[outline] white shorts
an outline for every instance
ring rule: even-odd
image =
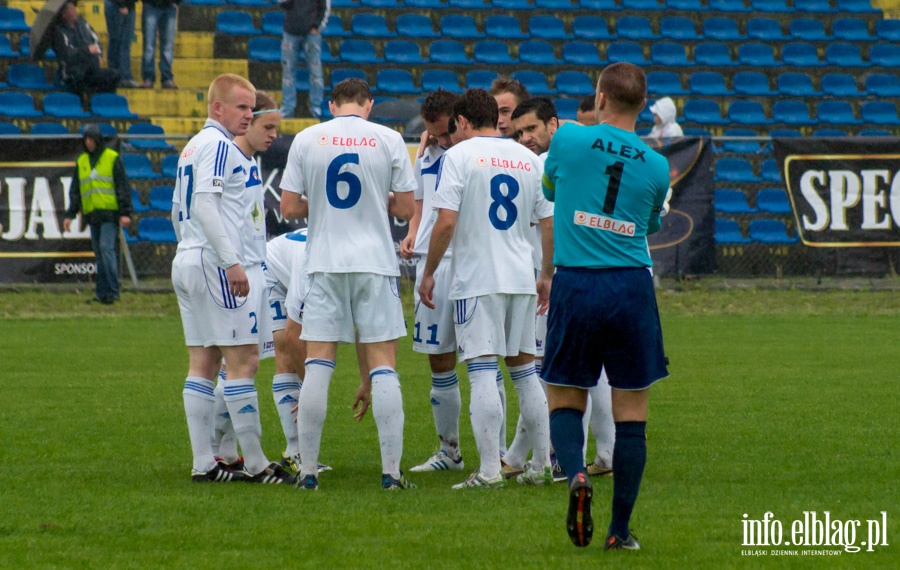
[[[244,267],[250,286],[249,297],[236,297],[230,294],[230,287],[225,276],[225,271],[211,261],[215,256],[196,248],[177,253],[172,265],[172,279],[178,300],[187,346],[235,346],[259,343],[259,320],[266,288],[262,267],[258,264]]]
[[[294,267],[292,270],[290,283],[287,289],[284,308],[286,316],[297,323],[303,324],[304,300],[306,296],[309,284],[308,275],[301,269]]]
[[[288,289],[287,285],[274,277],[273,272],[267,271],[266,275],[268,287],[268,313],[270,317],[271,325],[273,331],[283,330],[286,325],[287,317],[286,300]]]
[[[462,300],[454,300],[454,319],[460,361],[488,355],[515,356],[521,353],[535,354],[535,318],[537,296],[528,294],[506,294],[498,293]]]
[[[546,338],[548,317],[548,313],[546,312],[542,315],[535,315],[535,358],[543,358],[544,352],[544,342]]]
[[[307,294],[303,301],[304,309],[301,339],[309,341],[354,343],[358,332],[360,343],[372,343],[394,340],[406,335],[399,290],[399,278],[369,273],[315,273],[309,276]]]
[[[448,299],[450,287],[452,279],[450,258],[445,257],[441,261],[434,275],[435,283],[433,298],[435,305],[435,309],[430,309],[421,303],[418,293],[418,289],[424,270],[425,263],[424,259],[420,259],[416,267],[416,280],[414,297],[415,305],[415,318],[413,342],[413,350],[420,353],[431,354],[444,354],[456,351],[456,338],[453,319],[454,303]]]

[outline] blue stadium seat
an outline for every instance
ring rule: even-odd
[[[709,8],[712,10],[724,12],[734,12],[738,13],[743,12],[750,12],[751,10],[749,7],[745,6],[743,0],[709,0]]]
[[[760,243],[771,244],[789,244],[798,243],[800,239],[788,235],[786,226],[783,221],[774,219],[755,219],[750,221],[749,228],[749,236],[752,241]]]
[[[433,29],[431,19],[426,16],[419,14],[402,14],[397,16],[396,21],[396,28],[399,36],[420,39],[437,38],[441,36]]]
[[[894,42],[900,42],[900,19],[880,19],[876,21],[876,35],[879,40]]]
[[[777,78],[778,94],[794,97],[812,97],[821,96],[822,93],[814,88],[811,77],[805,73],[790,72],[779,74]]]
[[[715,163],[715,171],[714,180],[719,181],[737,183],[747,183],[760,182],[761,180],[754,172],[751,162],[742,158],[720,158]]]
[[[646,64],[646,60],[644,59],[642,46],[635,42],[626,42],[614,42],[607,45],[607,58],[609,63],[626,62],[638,65],[642,65]]]
[[[648,99],[643,109],[638,117],[638,123],[645,123],[654,124],[654,117],[649,108],[656,102],[652,99]]]
[[[886,101],[865,101],[861,107],[861,116],[864,123],[880,125],[900,125],[900,120],[897,115],[897,109],[894,103]]]
[[[200,6],[221,7],[225,5],[225,0],[190,0],[189,4]]]
[[[241,7],[262,7],[271,5],[267,0],[229,0],[234,4]]]
[[[751,7],[752,11],[757,12],[782,13],[788,13],[792,11],[792,8],[788,7],[785,0],[751,0]]]
[[[768,188],[758,191],[756,197],[756,207],[761,212],[776,214],[791,214],[791,206],[785,191],[777,188]]]
[[[838,73],[832,73],[823,75],[821,82],[822,91],[825,95],[829,95],[835,97],[854,97],[866,95],[859,91],[855,77],[848,74]]]
[[[865,88],[868,95],[880,97],[900,97],[900,77],[894,74],[878,73],[867,75],[865,82]]]
[[[862,54],[860,46],[854,44],[838,43],[832,43],[826,46],[825,53],[825,61],[832,65],[840,67],[867,67],[871,63],[862,59]]]
[[[482,70],[480,69],[467,72],[466,77],[466,88],[471,89],[481,89],[488,90],[491,84],[499,75],[496,71]]]
[[[648,18],[640,16],[624,16],[616,20],[616,32],[619,38],[629,40],[639,40],[658,39],[659,35],[655,34],[652,29],[650,21]]]
[[[614,0],[578,0],[578,5],[583,9],[597,11],[611,11],[620,10],[623,8]]]
[[[660,36],[665,39],[682,40],[695,40],[699,39],[693,19],[680,16],[669,16],[661,18],[660,25]]]
[[[151,210],[168,213],[172,212],[173,204],[173,186],[157,186],[151,188],[149,194],[149,206]]]
[[[31,28],[26,22],[24,12],[18,8],[0,7],[0,32],[28,32]]]
[[[746,22],[747,35],[749,39],[755,39],[765,41],[782,41],[788,37],[784,35],[780,22],[770,18],[751,18]]]
[[[163,217],[143,217],[138,220],[138,235],[141,240],[153,243],[177,243],[177,239],[170,219]]]
[[[837,0],[836,7],[838,11],[854,13],[876,13],[880,15],[881,11],[872,7],[870,0]]]
[[[590,77],[586,73],[578,71],[561,71],[556,74],[555,83],[555,87],[560,94],[576,97],[581,97],[595,93],[594,83]]]
[[[461,42],[454,40],[437,40],[431,42],[429,50],[429,58],[431,62],[445,64],[471,64],[472,60],[466,55],[465,47]]]
[[[353,33],[345,29],[343,23],[341,16],[333,14],[329,16],[329,17],[324,30],[323,29],[321,35],[326,38],[331,37],[349,37],[353,36]]]
[[[179,154],[170,154],[162,157],[161,166],[162,177],[169,178],[175,178],[176,176]]]
[[[776,93],[770,89],[768,75],[758,72],[739,72],[734,74],[733,81],[734,90],[736,94],[756,96],[771,96]]]
[[[794,18],[790,20],[789,27],[790,36],[795,39],[806,41],[823,41],[831,38],[826,34],[823,22],[819,19],[800,17],[802,18]]]
[[[457,75],[453,71],[442,69],[429,69],[422,72],[422,91],[427,93],[441,89],[454,93],[460,93],[462,92]]]
[[[150,160],[146,155],[140,154],[120,154],[121,158],[126,171],[127,177],[132,180],[147,179],[156,179],[161,177],[160,174],[154,171]]]
[[[261,29],[263,33],[275,36],[281,36],[283,32],[283,28],[285,16],[284,11],[280,10],[265,12],[262,17]],[[335,16],[330,14],[329,21]]]
[[[248,58],[250,61],[271,62],[281,62],[281,39],[273,37],[263,36],[250,38],[248,45]]]
[[[491,65],[504,64],[517,64],[519,60],[511,56],[509,52],[509,47],[507,43],[499,40],[482,40],[475,43],[474,48],[474,61]]]
[[[712,136],[711,132],[709,130],[700,128],[683,128],[683,134],[687,137],[706,137],[708,138]]]
[[[363,7],[379,9],[384,9],[397,8],[402,6],[402,3],[397,0],[360,0],[359,6]]]
[[[571,37],[565,30],[564,24],[562,20],[554,16],[546,16],[542,15],[529,18],[528,23],[529,32],[532,37],[544,39],[557,40],[565,40]]]
[[[556,11],[573,10],[578,7],[569,0],[535,0],[535,8]]]
[[[804,135],[798,130],[794,129],[773,129],[768,132],[768,136],[772,138],[800,138]]]
[[[511,40],[518,40],[528,38],[528,34],[523,32],[518,19],[509,15],[490,15],[485,20],[485,30],[487,37],[492,38]]]
[[[155,150],[176,151],[175,147],[167,142],[164,138],[147,139],[127,138],[128,142],[136,149],[145,150]],[[164,136],[165,134],[163,127],[149,123],[135,123],[130,125],[127,131],[127,135],[149,135]]]
[[[4,33],[0,35],[0,58],[17,58],[21,55],[18,51],[13,49],[9,37]]]
[[[809,110],[805,102],[796,100],[778,100],[773,105],[773,117],[776,122],[788,125],[801,126],[814,125],[818,124],[818,120],[811,118],[809,114]]]
[[[858,131],[857,136],[883,137],[892,137],[894,136],[892,132],[885,129],[865,129]]]
[[[739,64],[731,58],[729,47],[723,43],[700,43],[695,46],[695,55],[694,59],[696,64],[714,67],[731,67]]]
[[[718,104],[714,101],[706,99],[692,99],[685,102],[684,107],[684,120],[700,124],[717,125],[724,125],[730,122],[728,119],[723,118]]]
[[[418,43],[406,40],[397,40],[393,41],[389,41],[385,43],[384,53],[386,62],[400,64],[411,64],[420,65],[426,62],[421,55]]]
[[[756,141],[745,140],[722,141],[722,151],[726,152],[744,154],[755,154],[761,151],[760,143]],[[754,137],[758,135],[754,130],[748,129],[727,129],[721,134],[726,137]]]
[[[774,158],[768,158],[763,161],[761,167],[761,177],[763,181],[780,182],[782,181],[780,171]]]
[[[310,88],[309,72],[307,68],[304,66],[296,68],[295,73],[295,87],[296,91],[305,93],[309,92]]]
[[[838,101],[828,100],[826,101],[820,101],[817,105],[817,116],[820,123],[836,125],[852,125],[861,124],[862,120],[856,117],[850,104],[845,101]]]
[[[561,98],[553,100],[557,110],[557,115],[559,119],[577,120],[577,111],[579,104],[579,99]]]
[[[254,26],[252,15],[248,12],[233,10],[226,10],[218,13],[216,17],[216,32],[231,35],[257,35],[262,32]]]
[[[80,97],[72,93],[64,92],[52,92],[44,95],[43,108],[45,114],[52,117],[63,118],[84,119],[89,118],[91,114],[83,110]]]
[[[843,130],[839,129],[829,128],[821,128],[816,130],[812,134],[812,136],[821,138],[824,137],[843,137],[847,136],[847,132]]]
[[[0,92],[0,115],[20,118],[39,117],[43,114],[35,108],[33,99],[30,94],[19,92]]]
[[[404,4],[409,8],[432,9],[443,9],[449,7],[441,0],[404,0]]]
[[[8,70],[7,81],[9,86],[21,89],[32,90],[49,90],[54,88],[53,84],[47,82],[45,69],[37,65],[24,63],[17,63],[9,66]]]
[[[604,65],[605,61],[600,58],[597,46],[593,43],[577,41],[566,42],[563,46],[563,60],[567,63],[579,65]]]
[[[34,123],[31,127],[31,134],[36,135],[66,135],[70,134],[68,129],[64,124],[53,122],[43,122],[39,123]]]
[[[387,24],[386,17],[375,14],[369,14],[364,13],[353,15],[351,21],[351,31],[353,35],[361,37],[378,38],[391,38],[396,37],[396,33],[389,30]]]
[[[826,65],[820,60],[815,46],[807,43],[790,43],[784,45],[782,49],[782,61],[784,65],[800,67],[818,67]]]
[[[691,66],[694,64],[687,57],[684,44],[669,42],[656,42],[651,45],[650,58],[653,63],[658,65],[673,66]]]
[[[833,21],[832,28],[832,32],[835,39],[847,41],[870,41],[873,39],[869,32],[867,22],[861,18],[851,17],[846,18],[840,18]]]
[[[523,63],[527,63],[533,65],[558,65],[563,62],[557,58],[555,54],[553,45],[548,42],[539,40],[527,41],[519,43],[519,58]],[[563,46],[568,48],[569,41]]]
[[[518,81],[525,86],[529,93],[533,96],[549,96],[557,94],[557,90],[548,87],[547,82],[546,75],[537,71],[529,70],[519,70],[512,73],[511,78]]]
[[[90,102],[91,110],[94,115],[109,119],[134,119],[139,118],[137,114],[130,111],[128,101],[124,96],[112,93],[99,93],[92,96]]]
[[[19,126],[13,123],[5,122],[0,122],[0,136],[9,135],[21,135],[21,130]]]
[[[485,37],[484,34],[478,31],[476,25],[475,20],[471,16],[452,14],[443,16],[440,21],[441,31],[442,35],[453,38],[466,39],[479,39]]]
[[[747,38],[738,31],[738,24],[733,18],[725,17],[706,18],[703,22],[703,34],[704,38],[720,41],[742,40]]]
[[[133,187],[131,188],[132,206],[134,213],[146,213],[150,211],[150,207],[142,202],[140,193]]]
[[[820,13],[831,13],[837,11],[829,2],[824,2],[821,0],[794,0],[794,5],[795,11],[801,12]]]
[[[98,124],[102,136],[107,139],[112,139],[118,136],[117,130],[112,124],[104,122],[100,122],[96,124]],[[83,135],[83,124],[81,132]]]
[[[647,73],[646,79],[647,85],[647,93],[652,95],[669,96],[684,95],[689,92],[682,87],[680,76],[674,72],[666,71],[656,71]]]
[[[743,191],[735,189],[716,189],[714,192],[714,209],[716,213],[737,214],[749,214],[756,213],[757,209],[749,206],[747,196]]]
[[[331,71],[330,78],[330,82],[331,88],[347,78],[358,78],[368,82],[367,74],[363,70],[354,68],[338,68]]]
[[[375,47],[372,41],[351,39],[353,40],[345,40],[340,43],[339,52],[341,61],[359,64],[364,64],[381,63],[385,60],[376,56]]]
[[[730,95],[735,92],[726,87],[724,77],[721,73],[713,71],[705,71],[703,72],[695,72],[690,75],[689,80],[689,84],[691,93],[697,95],[713,96],[722,95]]]
[[[665,4],[667,8],[675,10],[698,11],[704,11],[709,10],[707,6],[701,3],[701,0],[666,0]]]
[[[737,221],[727,218],[716,217],[714,228],[714,242],[721,244],[733,245],[742,244],[749,244],[752,240],[744,236]]]
[[[762,104],[757,101],[738,100],[730,103],[728,109],[728,117],[733,123],[745,125],[765,125],[772,124],[774,121],[766,116]]]
[[[775,60],[773,47],[771,45],[759,43],[744,43],[738,47],[738,61],[744,65],[759,67],[772,67],[780,64]]]
[[[462,9],[465,10],[479,10],[489,8],[485,4],[485,0],[448,0],[449,7]]]
[[[340,62],[340,57],[332,54],[329,44],[327,39],[323,37],[321,44],[321,62],[324,64],[336,63]]]
[[[886,44],[880,43],[871,45],[869,53],[869,60],[872,65],[884,67],[896,67],[900,66],[900,46],[892,44]]]
[[[627,10],[659,10],[661,7],[657,0],[622,0],[622,7]]]
[[[586,40],[610,40],[615,38],[615,35],[610,33],[606,20],[602,17],[596,16],[583,15],[581,16],[576,16],[573,21],[573,34],[575,38]]]
[[[535,7],[527,2],[529,0],[493,0],[492,6],[497,9],[514,11],[515,10],[531,10]]]

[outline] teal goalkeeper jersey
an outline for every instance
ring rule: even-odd
[[[566,123],[559,128],[553,137],[545,164],[543,190],[547,199],[554,202],[554,264],[558,267],[612,268],[619,267],[651,267],[652,263],[645,236],[660,230],[660,213],[669,186],[669,168],[667,160],[644,143],[635,133],[607,125],[588,126]]]

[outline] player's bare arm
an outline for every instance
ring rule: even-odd
[[[405,259],[411,259],[413,255],[413,249],[418,230],[422,217],[423,204],[424,200],[415,200],[414,211],[413,216],[409,219],[408,233],[401,242],[400,247],[400,255]]]
[[[428,253],[421,283],[419,289],[420,300],[430,309],[436,308],[433,301],[434,279],[434,274],[453,236],[458,217],[458,212],[446,209],[439,209],[428,248]]]
[[[299,194],[293,192],[282,190],[280,211],[286,219],[300,219],[308,217],[309,209],[308,200]]]
[[[553,255],[554,251],[553,230],[553,217],[552,216],[540,220],[542,251],[542,261],[541,272],[537,282],[538,302],[537,304],[538,308],[537,313],[541,315],[545,314],[549,308],[549,299],[553,274]]]
[[[392,192],[389,194],[388,213],[401,220],[410,220],[415,211],[415,201],[412,192]]]

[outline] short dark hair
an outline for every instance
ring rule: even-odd
[[[496,96],[505,93],[512,93],[517,99],[517,105],[531,97],[525,86],[517,80],[506,77],[497,77],[492,83],[489,89],[489,95]]]
[[[348,78],[341,81],[333,87],[332,91],[331,98],[335,105],[339,106],[349,102],[353,102],[362,106],[366,105],[368,101],[372,100],[371,91],[367,82],[359,78]]]
[[[592,94],[583,97],[579,103],[578,110],[585,113],[594,111],[596,103],[596,94]]]
[[[646,94],[646,75],[641,68],[631,63],[619,62],[606,67],[600,74],[599,83],[599,90],[606,95],[614,112],[619,112],[638,115],[644,107]]]
[[[254,113],[267,110],[279,109],[280,107],[272,96],[264,91],[256,91],[256,103],[253,109]]]
[[[474,129],[490,128],[496,128],[498,123],[499,113],[497,103],[493,96],[483,89],[468,89],[458,98],[453,108],[453,117],[462,116],[466,118],[469,123]]]
[[[420,116],[425,120],[433,123],[442,117],[453,117],[454,105],[458,99],[457,95],[443,89],[439,89],[428,94],[422,104],[420,110]]]
[[[545,124],[549,122],[551,118],[557,118],[557,110],[554,103],[548,97],[533,97],[519,104],[511,114],[511,119],[514,120],[530,112],[534,112],[538,120]]]

